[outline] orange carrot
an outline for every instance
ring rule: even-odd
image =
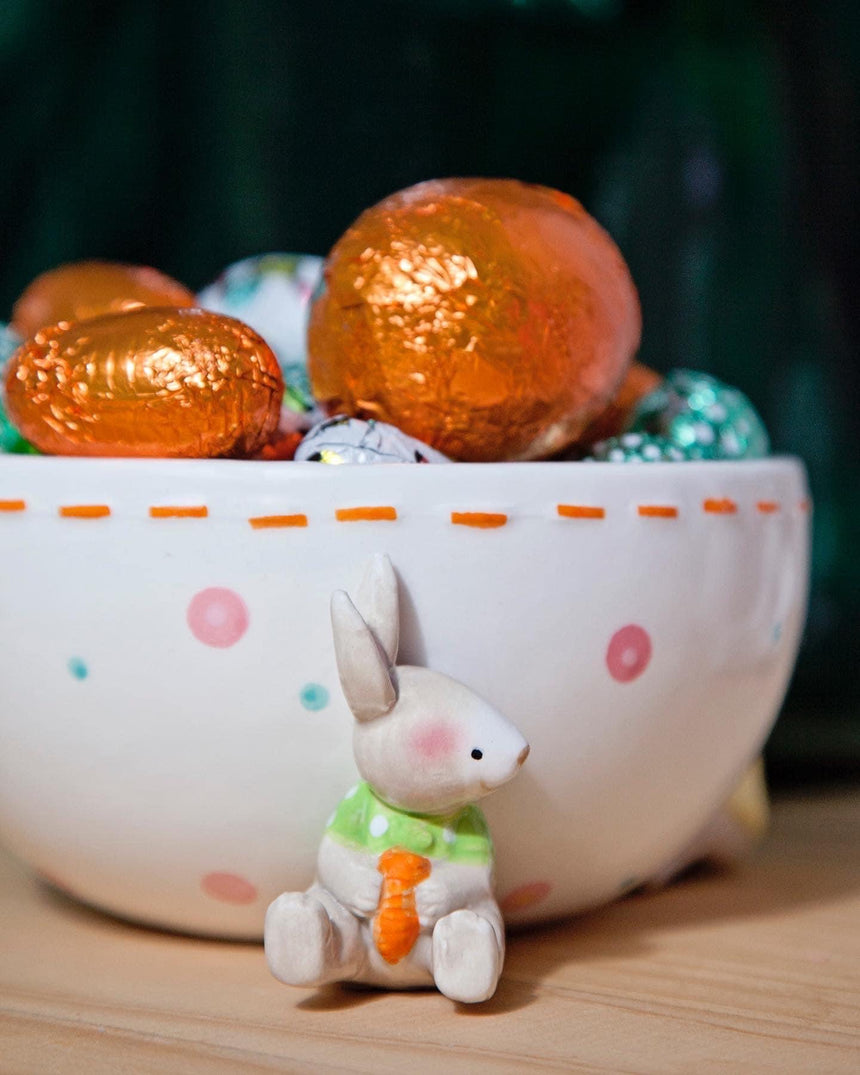
[[[416,908],[414,888],[431,874],[431,864],[427,858],[396,847],[384,851],[378,862],[378,869],[383,875],[383,883],[376,915],[373,921],[373,934],[376,947],[383,959],[390,964],[396,964],[410,953],[420,932],[420,924]]]

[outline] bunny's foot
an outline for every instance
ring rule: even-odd
[[[502,968],[503,952],[496,933],[490,921],[473,911],[462,909],[445,916],[437,922],[432,935],[433,973],[436,986],[443,994],[453,1000],[465,1003],[476,1003],[487,1000],[494,994]]]
[[[264,935],[265,953],[271,971],[276,978],[290,985],[311,986],[320,985],[329,980],[329,972],[335,962],[335,939],[331,921],[324,907],[314,898],[304,893],[284,893],[271,904],[266,915]]]
[[[306,893],[284,893],[269,906],[266,916],[264,936],[265,952],[270,969],[274,976],[287,984],[312,987],[353,977],[356,970],[351,957],[357,941],[358,927],[348,912],[332,915],[319,897],[312,890]]]

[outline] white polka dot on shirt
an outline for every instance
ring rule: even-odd
[[[379,837],[385,834],[389,827],[389,822],[383,815],[377,814],[371,820],[369,824],[369,832],[374,837]]]

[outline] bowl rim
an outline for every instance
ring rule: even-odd
[[[399,463],[325,465],[319,463],[216,459],[147,459],[9,456],[0,465],[0,516],[6,524],[40,515],[100,519],[146,515],[155,518],[243,518],[253,526],[306,526],[324,519],[379,524],[418,515],[449,516],[449,522],[495,529],[518,517],[604,518],[622,511],[676,518],[690,509],[712,514],[808,514],[811,503],[805,467],[796,456],[772,456],[754,460],[659,462],[638,465],[599,461],[563,461],[408,465]]]
[[[184,467],[196,473],[212,468],[223,470],[251,467],[255,470],[297,472],[324,471],[398,473],[406,469],[420,473],[429,470],[448,469],[449,464],[413,464],[394,462],[383,462],[372,464],[347,463],[332,465],[292,460],[264,460],[221,458],[171,458],[149,457],[47,455],[24,453],[1,453],[0,468],[32,467],[88,468],[107,471],[119,466],[142,470],[150,468],[172,470],[178,474]],[[702,473],[727,468],[734,472],[740,468],[748,471],[775,466],[805,469],[804,459],[791,453],[777,453],[753,459],[708,459],[675,461],[621,462],[591,459],[478,462],[451,462],[459,473],[485,474],[498,472],[501,467],[506,472],[577,472],[600,468],[606,473]]]

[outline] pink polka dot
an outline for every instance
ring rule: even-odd
[[[220,587],[212,587],[199,592],[192,598],[187,611],[187,622],[192,632],[198,640],[213,647],[224,648],[232,646],[243,636],[249,625],[249,615],[246,605],[240,596],[232,590]]]
[[[552,887],[550,883],[543,881],[538,881],[526,884],[515,889],[505,895],[499,902],[500,908],[504,914],[513,914],[530,908],[542,901],[549,895]]]
[[[606,664],[611,676],[617,681],[624,683],[631,681],[643,673],[651,658],[652,648],[651,640],[648,634],[641,626],[630,624],[616,631],[610,641],[606,655]]]
[[[225,872],[213,872],[204,876],[201,881],[201,886],[205,894],[219,901],[236,904],[245,904],[252,903],[257,897],[257,891],[255,886],[244,878],[238,875]]]

